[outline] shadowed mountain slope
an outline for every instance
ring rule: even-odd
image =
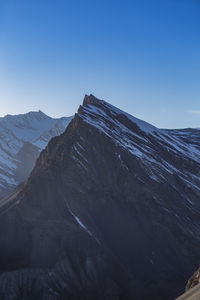
[[[72,117],[64,117],[57,119],[52,118],[40,111],[36,112],[30,112],[25,114],[15,115],[7,115],[4,117],[0,118],[0,198],[13,190],[18,184],[27,179],[35,164],[37,158],[41,150],[45,148],[51,138],[61,134],[66,128]]]
[[[42,297],[47,294],[56,299],[112,299],[147,299],[158,300],[172,299],[181,294],[187,279],[200,262],[200,242],[198,233],[200,225],[200,184],[199,179],[200,153],[198,145],[182,138],[170,131],[158,129],[121,111],[107,103],[91,95],[85,97],[83,104],[63,134],[52,139],[40,156],[27,182],[12,197],[5,199],[1,212],[0,223],[0,264],[2,274],[0,280],[1,289],[7,293],[7,281],[18,272],[23,278],[21,285],[23,291],[26,280],[37,286],[33,290],[37,291],[41,289]],[[40,276],[45,280],[40,280],[42,287],[34,280]],[[19,287],[18,280],[15,287],[16,291]]]

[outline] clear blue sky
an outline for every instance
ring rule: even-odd
[[[136,116],[145,120],[159,127],[200,127],[200,0],[194,0],[105,0],[69,0],[0,0],[0,115],[21,113],[39,109],[52,116],[72,115],[77,109],[85,94],[93,93],[98,97],[104,99]]]

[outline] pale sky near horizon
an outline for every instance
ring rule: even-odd
[[[200,0],[170,0],[166,1],[154,0],[105,0],[99,1],[93,0],[78,0],[74,1],[62,0],[0,0],[0,116],[7,114],[17,114],[39,109],[52,117],[68,116],[74,114],[81,103],[85,94],[93,94],[97,97],[103,99],[137,117],[142,119],[158,127],[167,128],[200,127]]]

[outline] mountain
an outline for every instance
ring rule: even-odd
[[[165,130],[159,129],[124,112],[109,104],[90,95],[85,97],[83,103],[63,134],[52,139],[41,153],[30,176],[23,186],[19,186],[14,194],[4,199],[0,213],[0,289],[3,299],[21,299],[23,294],[24,299],[31,299],[30,294],[37,299],[110,299],[165,300],[173,299],[182,293],[187,280],[200,263],[200,240],[199,236],[200,224],[200,182],[199,178],[200,156],[198,129],[194,131],[195,138],[189,134],[190,130]]]
[[[14,115],[7,115],[4,117],[0,118],[0,197],[7,194],[15,188],[18,184],[26,179],[30,173],[41,150],[44,149],[51,138],[62,133],[73,117],[65,117],[57,119],[54,119],[46,115],[42,111],[30,112],[26,114]]]

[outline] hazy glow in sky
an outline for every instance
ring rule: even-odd
[[[159,127],[200,127],[200,0],[169,0],[165,1],[155,0],[104,0],[83,0],[70,1],[66,0],[0,0],[0,115],[21,113],[39,109],[52,116],[71,115],[75,113],[85,94],[92,93],[98,97],[106,100],[126,111]]]

